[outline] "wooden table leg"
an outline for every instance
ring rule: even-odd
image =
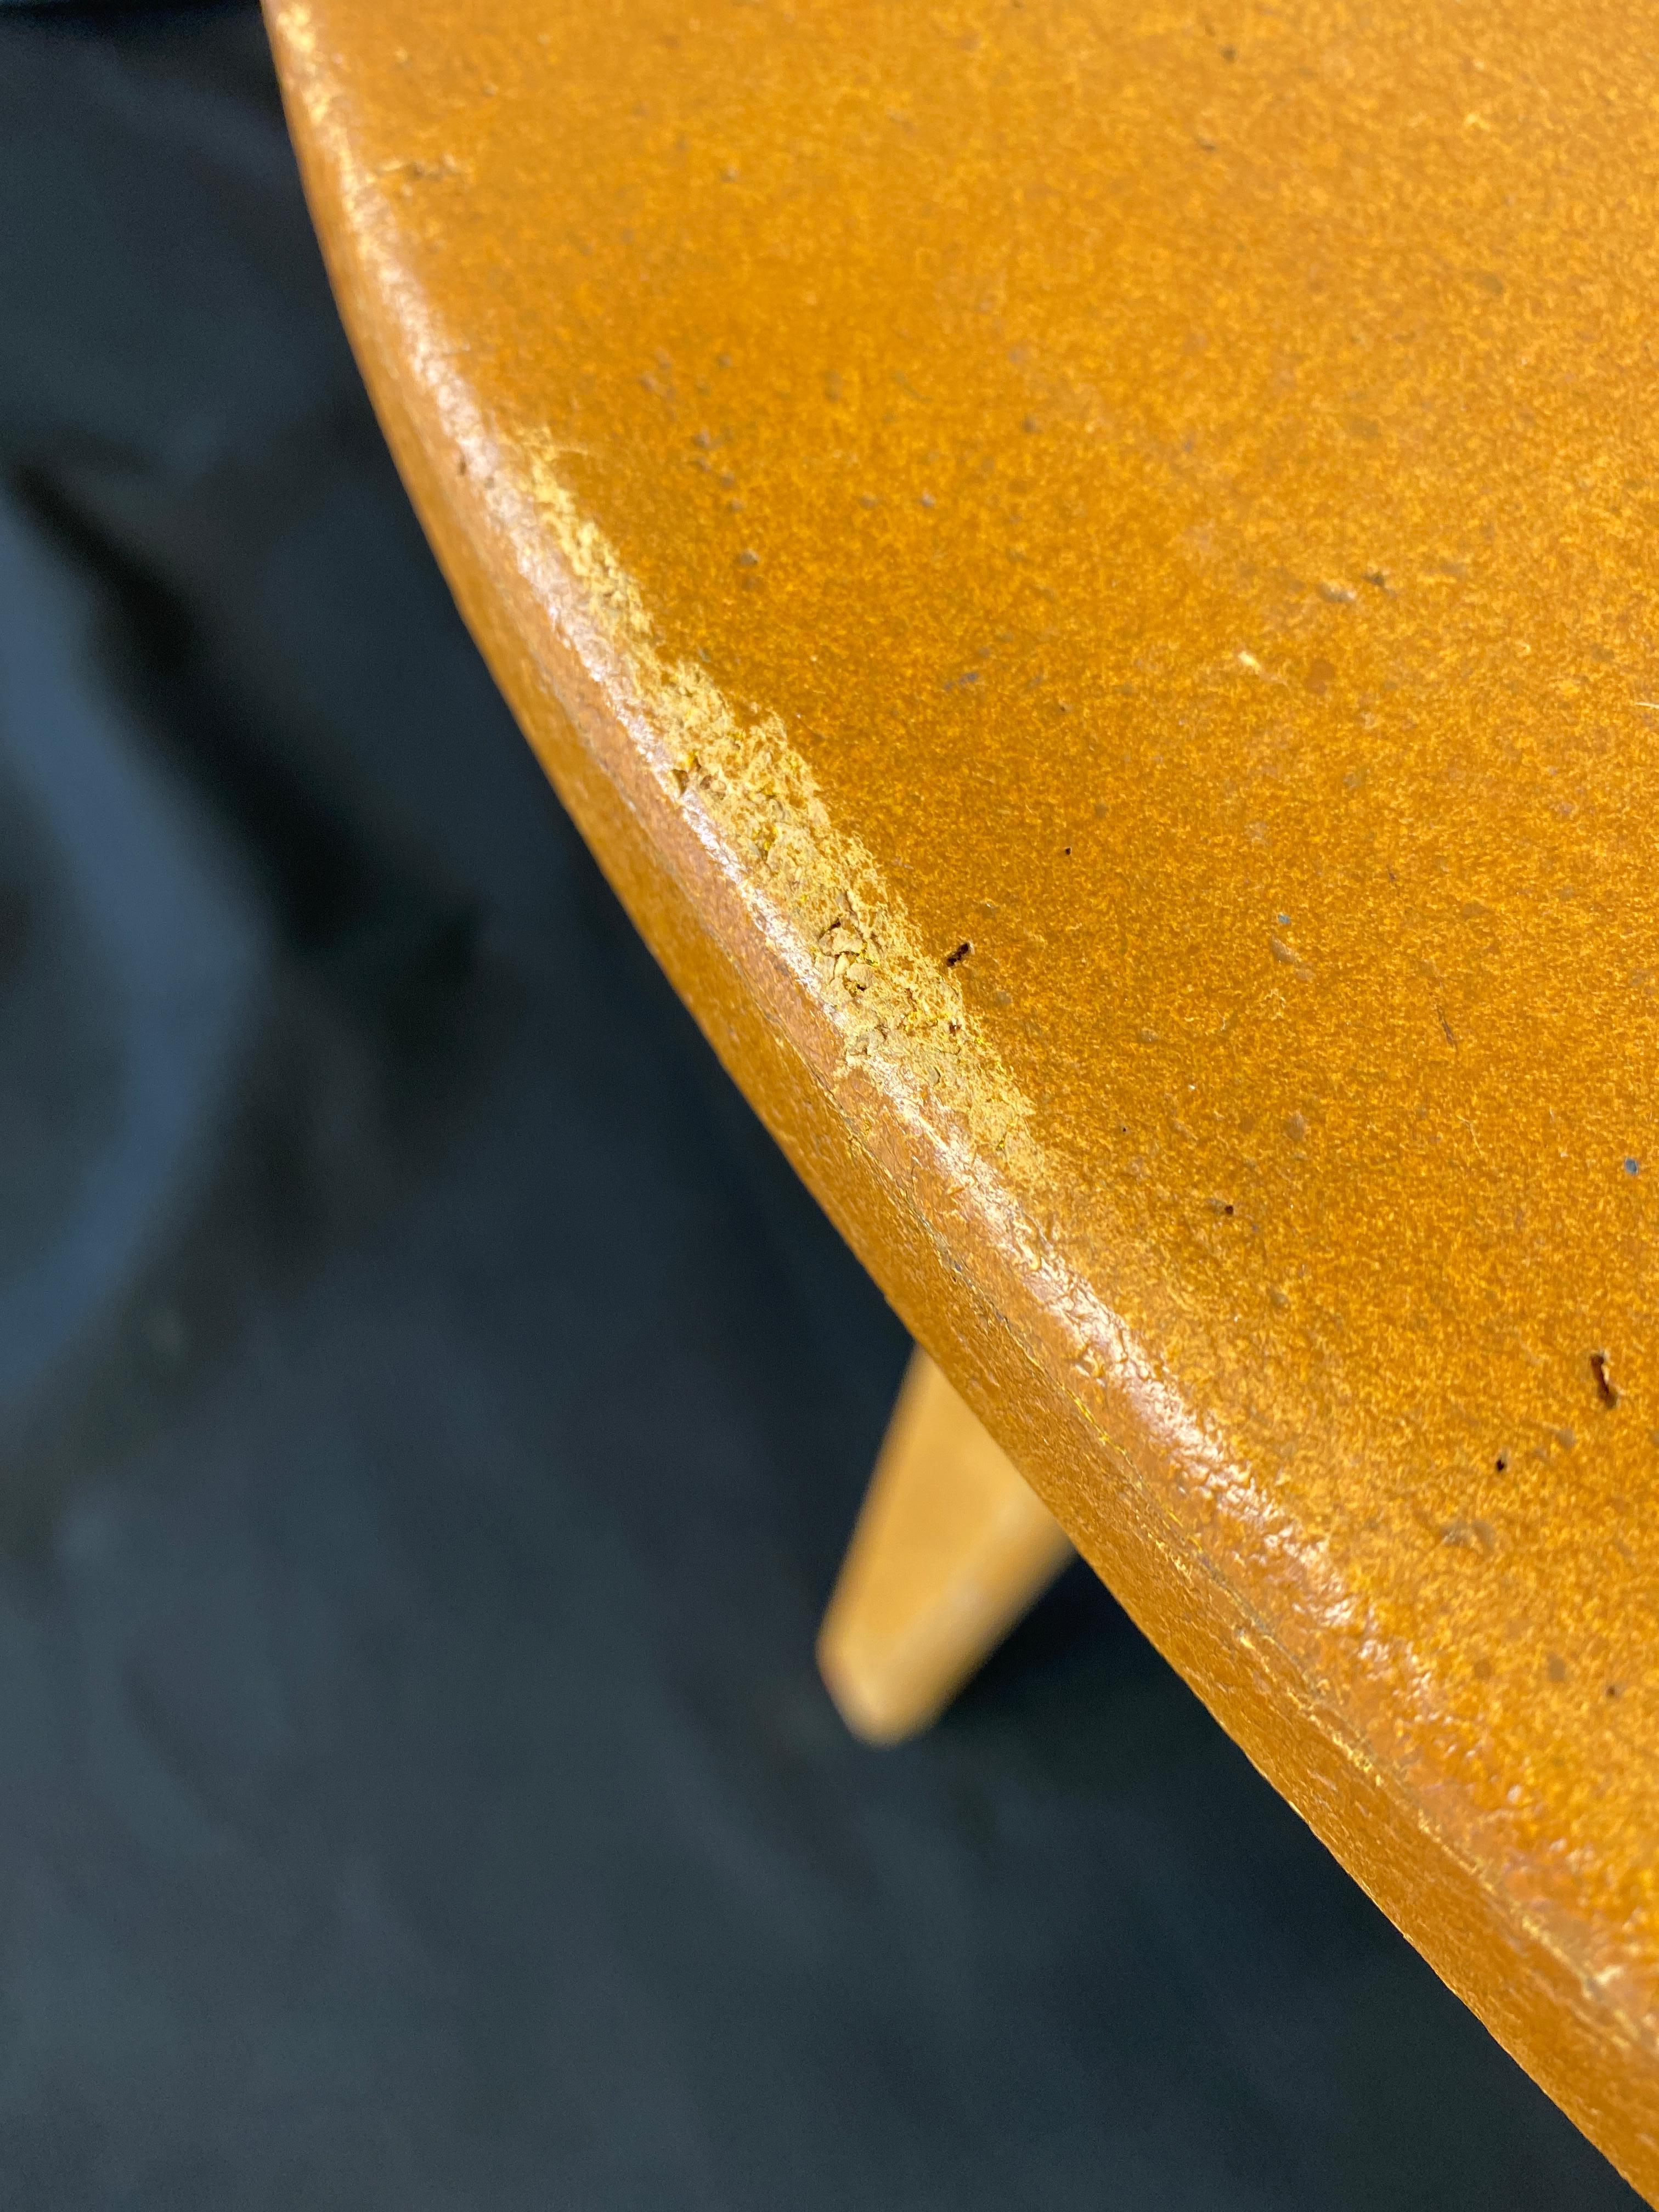
[[[871,1742],[894,1743],[927,1727],[1060,1571],[1073,1551],[1059,1526],[933,1361],[918,1348],[911,1360],[820,1635],[817,1655],[823,1678],[849,1729]]]

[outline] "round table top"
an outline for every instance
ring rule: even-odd
[[[1413,0],[1370,16],[1333,0],[1200,11],[980,0],[909,8],[855,1],[270,0],[273,34],[314,208],[360,357],[428,531],[507,693],[609,872],[735,1073],[912,1324],[1164,1650],[1421,1948],[1641,2186],[1659,2190],[1658,1284],[1659,889],[1654,302],[1659,296],[1659,64],[1635,4]]]

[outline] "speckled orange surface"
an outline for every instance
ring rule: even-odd
[[[1159,7],[641,0],[272,0],[273,33],[320,228],[381,415],[469,618],[583,828],[710,1035],[904,1313],[1164,1650],[1415,1941],[1644,2190],[1659,2193],[1659,1366],[1653,1257],[1659,1213],[1659,29],[1637,4]]]

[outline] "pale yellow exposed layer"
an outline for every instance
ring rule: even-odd
[[[1637,2172],[1659,2178],[1656,1531],[1659,970],[1651,327],[1659,285],[1659,80],[1639,0],[1528,12],[1514,0],[1229,6],[1219,16],[968,0],[946,14],[844,0],[715,9],[674,0],[549,11],[532,0],[382,0],[370,23],[341,0],[279,4],[292,97],[349,312],[429,527],[524,720],[711,1034],[959,1383],[994,1371],[1032,1476],[1216,1710],[1489,2021]]]
[[[1026,1132],[1031,1114],[969,1012],[951,969],[929,952],[866,848],[829,818],[811,768],[793,746],[776,714],[742,721],[704,669],[688,659],[665,663],[641,595],[594,520],[583,514],[556,473],[554,452],[531,447],[528,476],[535,501],[602,633],[662,741],[676,798],[699,809],[728,850],[733,873],[769,908],[841,1028],[848,1057],[877,1062],[884,1076],[960,1121],[963,1141],[982,1163],[1014,1152],[1029,1174],[1037,1164]]]

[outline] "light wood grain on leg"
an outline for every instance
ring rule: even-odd
[[[836,1705],[853,1732],[872,1742],[896,1742],[928,1726],[1073,1555],[1068,1539],[928,1355],[918,1349],[913,1356],[819,1638],[817,1663]]]

